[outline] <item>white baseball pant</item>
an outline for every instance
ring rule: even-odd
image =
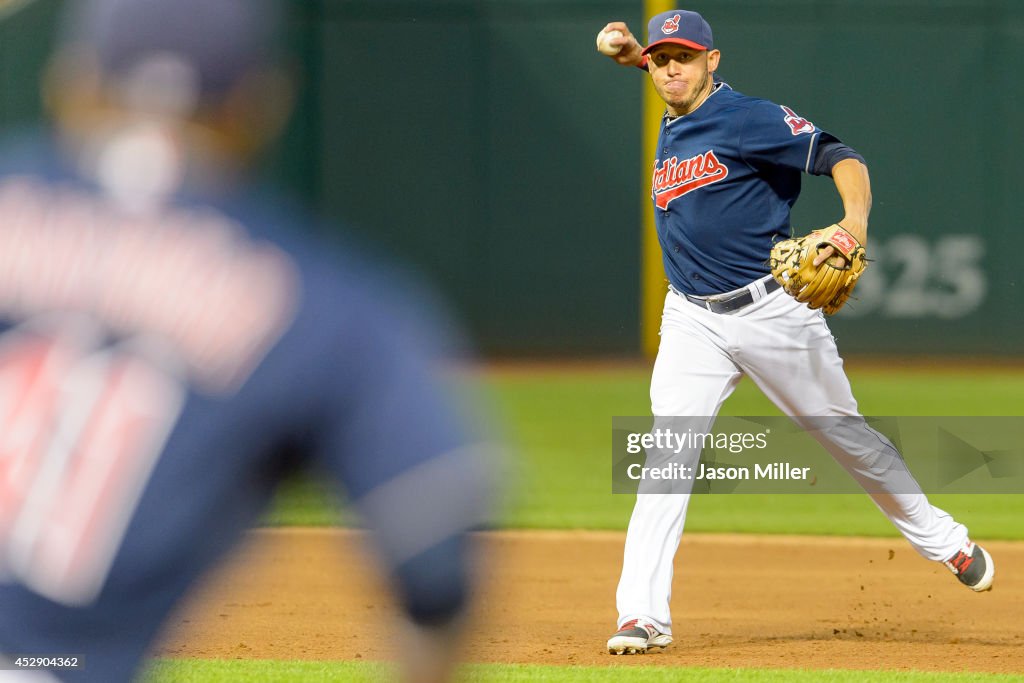
[[[780,289],[731,314],[712,313],[670,290],[664,306],[660,345],[651,382],[652,413],[657,416],[709,416],[707,428],[745,373],[787,416],[860,416],[835,343],[822,313],[807,308]],[[690,494],[645,493],[642,484],[628,527],[621,578],[617,590],[618,626],[634,618],[647,618],[663,633],[671,634],[670,601],[674,559],[683,530]],[[950,558],[967,539],[967,529],[942,510],[932,506],[907,470],[878,471],[872,468],[871,458],[844,439],[818,439],[836,460],[860,483],[869,482],[873,501],[924,558],[940,561]],[[700,452],[688,454],[695,462]]]

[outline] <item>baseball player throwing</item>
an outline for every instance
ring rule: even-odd
[[[645,68],[665,105],[652,180],[656,228],[670,285],[663,311],[660,345],[649,390],[656,421],[671,416],[705,416],[707,428],[744,373],[783,411],[805,427],[814,418],[844,419],[845,430],[820,430],[818,438],[828,451],[869,493],[876,504],[923,557],[944,563],[964,585],[978,592],[992,588],[994,565],[987,552],[970,541],[966,527],[932,505],[907,470],[877,468],[878,444],[899,458],[893,445],[863,422],[824,314],[841,308],[863,267],[871,193],[867,168],[861,155],[790,108],[741,94],[714,76],[721,60],[708,23],[695,11],[675,10],[653,16],[648,25],[648,44],[642,47],[624,22],[609,23],[599,36],[598,47],[620,65]],[[617,594],[618,630],[606,643],[610,654],[640,653],[672,643],[672,625],[669,607],[674,557],[682,533],[690,494],[651,493],[641,485],[629,525]],[[798,197],[802,173],[832,177],[846,212],[838,222],[780,250],[778,242],[790,237],[790,211]],[[828,291],[817,289],[824,281],[838,283]],[[873,450],[858,445],[872,441]],[[699,451],[684,455],[697,460]]]

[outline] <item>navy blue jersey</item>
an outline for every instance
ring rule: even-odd
[[[305,236],[301,217],[241,193],[210,202],[180,201],[129,210],[98,189],[50,167],[0,174],[0,652],[4,655],[80,655],[86,668],[60,674],[69,680],[118,681],[130,678],[164,617],[189,584],[255,520],[284,476],[299,468],[313,467],[333,477],[359,509],[399,587],[401,601],[416,621],[444,620],[465,598],[465,529],[480,523],[483,471],[453,394],[437,376],[435,365],[444,335],[421,309],[423,299],[375,265]]]
[[[790,237],[790,210],[799,196],[802,173],[812,173],[821,131],[787,107],[736,92],[724,83],[717,83],[713,92],[695,111],[680,117],[663,118],[652,181],[656,227],[669,280],[676,289],[691,295],[711,295],[737,289],[769,273],[767,259],[774,239]]]

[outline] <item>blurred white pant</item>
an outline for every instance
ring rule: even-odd
[[[780,289],[733,314],[711,313],[670,291],[666,297],[661,330],[661,341],[651,383],[652,413],[656,416],[708,416],[707,428],[745,373],[787,416],[859,416],[856,401],[823,314],[795,301]],[[674,559],[682,533],[690,494],[645,493],[642,485],[628,527],[622,573],[617,592],[618,625],[642,616],[650,620],[664,633],[671,633],[670,601]],[[827,435],[818,438],[827,450],[860,483],[871,482],[870,495],[881,510],[924,558],[940,561],[950,558],[967,539],[967,528],[931,504],[907,470],[878,471],[871,462],[878,449],[868,452],[856,447],[865,439],[830,439]],[[695,462],[700,452],[689,454]]]

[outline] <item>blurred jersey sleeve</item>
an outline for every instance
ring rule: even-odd
[[[389,305],[385,296],[360,309],[359,329],[341,351],[340,364],[345,368],[335,389],[330,429],[320,455],[339,478],[372,535],[374,544],[391,571],[400,598],[412,619],[419,623],[444,623],[462,610],[472,580],[472,552],[467,532],[486,523],[493,479],[493,450],[484,426],[471,417],[453,373],[440,370],[441,352],[453,346],[452,333],[423,305]]]

